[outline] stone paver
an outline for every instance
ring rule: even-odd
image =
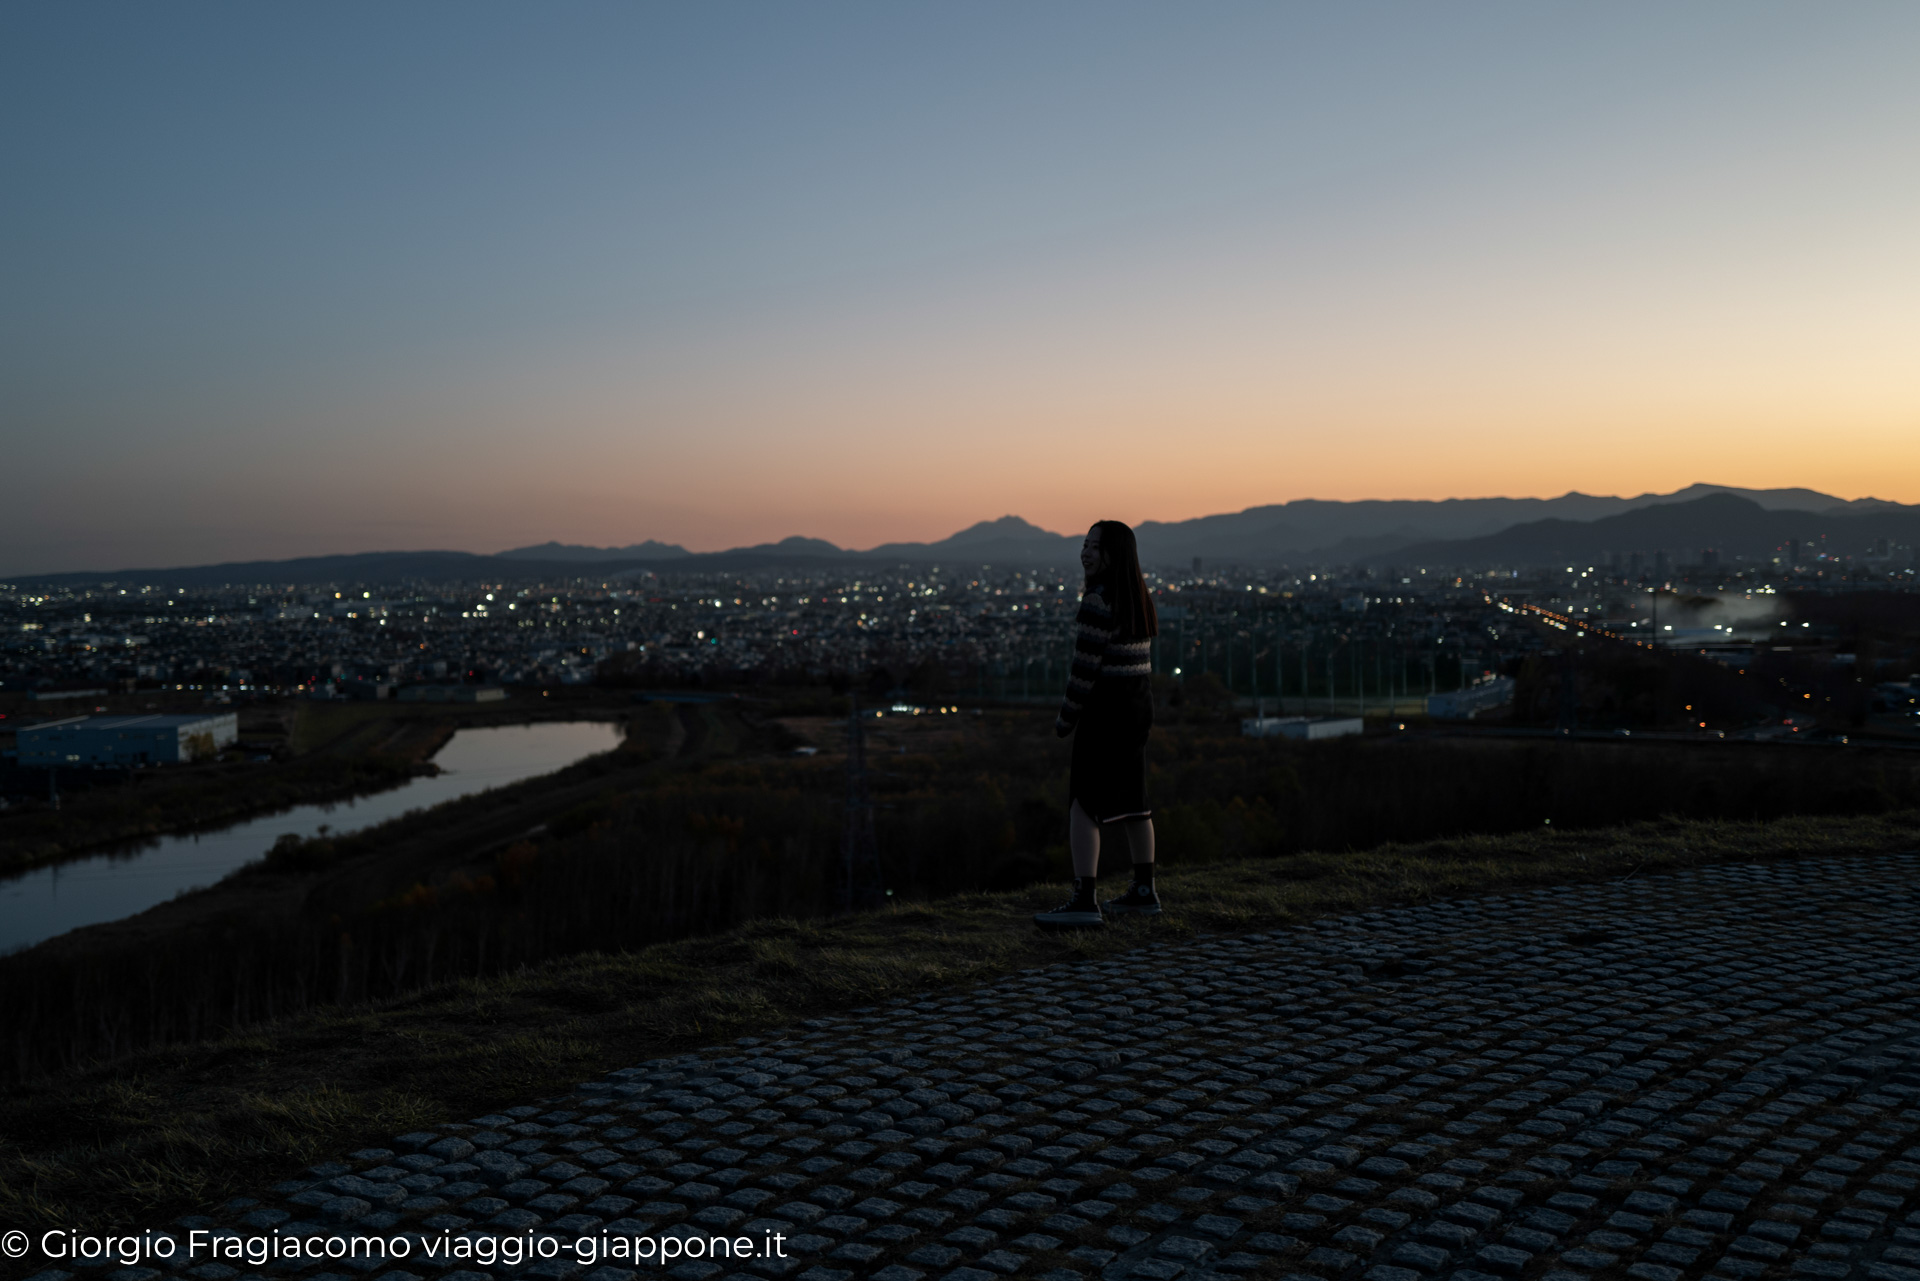
[[[1000,1281],[1207,1281],[1248,1276],[1405,1281],[1502,1279],[1920,1278],[1920,854],[1740,866],[1375,911],[1249,937],[1154,944],[1116,959],[1032,970],[963,994],[862,1010],[711,1052],[640,1064],[555,1099],[399,1138],[311,1170],[307,1177],[179,1225],[237,1230],[519,1234],[785,1235],[787,1258],[675,1262],[675,1281]],[[389,1277],[520,1275],[618,1281],[633,1269],[560,1260],[515,1268],[435,1264],[416,1253]],[[190,1275],[220,1281],[245,1270],[201,1267]],[[382,1274],[320,1263],[305,1274]]]

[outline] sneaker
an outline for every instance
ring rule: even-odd
[[[1101,904],[1101,911],[1114,916],[1134,915],[1153,916],[1161,914],[1162,906],[1155,889],[1134,884],[1122,895],[1108,900]]]
[[[1051,911],[1034,914],[1034,923],[1042,930],[1055,931],[1100,928],[1107,923],[1098,908],[1073,900]]]

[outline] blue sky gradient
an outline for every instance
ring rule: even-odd
[[[1920,11],[1906,5],[1048,5],[152,5],[76,3],[0,10],[0,411],[15,495],[0,513],[0,573],[405,547],[666,539],[706,549],[802,532],[854,545],[932,536],[1011,510],[1060,529],[1103,517],[1172,519],[1269,501],[1793,484],[1920,502],[1920,158]]]

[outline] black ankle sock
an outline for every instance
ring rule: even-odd
[[[1154,863],[1133,863],[1132,868],[1133,884],[1148,890],[1152,890],[1154,886]]]
[[[1074,888],[1073,906],[1091,908],[1096,904],[1095,894],[1097,875],[1077,876],[1074,881]]]

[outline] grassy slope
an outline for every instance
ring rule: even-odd
[[[376,1006],[319,1013],[188,1048],[153,1052],[17,1090],[0,1105],[0,1220],[19,1226],[147,1224],[268,1183],[316,1160],[440,1120],[459,1119],[562,1090],[608,1069],[781,1026],[802,1017],[923,991],[954,989],[1022,968],[1120,952],[1149,937],[1146,927],[1075,936],[1039,936],[1026,914],[1053,905],[1061,888],[1046,886],[1006,894],[977,894],[865,917],[813,922],[763,921],[717,937],[556,961],[496,980],[465,983]],[[1612,878],[1715,862],[1805,857],[1912,848],[1916,812],[1848,819],[1789,819],[1766,824],[1652,823],[1605,830],[1459,839],[1341,854],[1213,865],[1162,875],[1170,914],[1151,929],[1156,938],[1248,931],[1360,908],[1543,884]]]

